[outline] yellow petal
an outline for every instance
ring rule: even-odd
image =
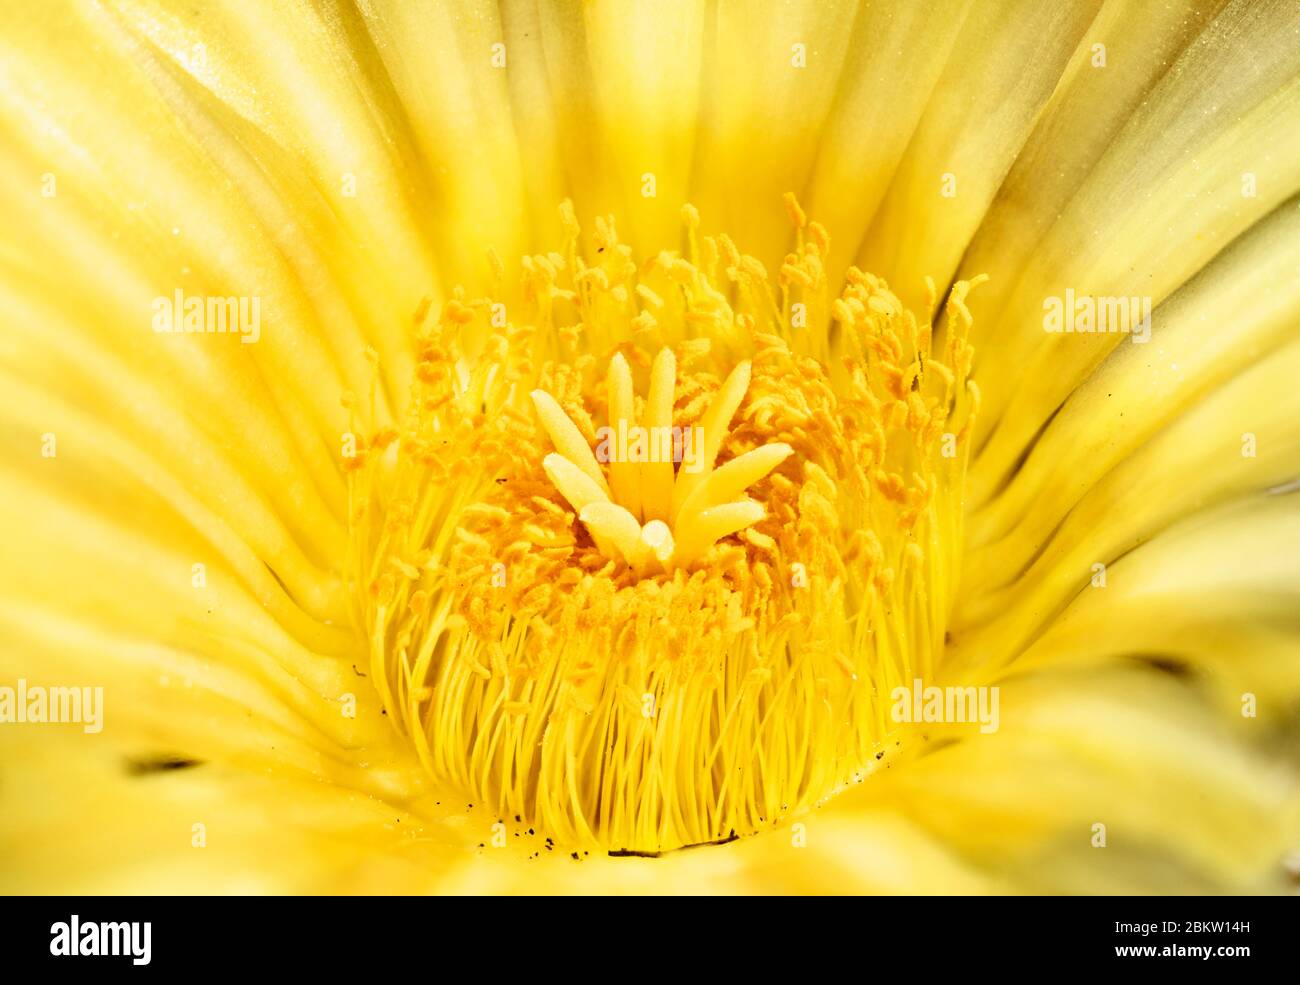
[[[1289,7],[1274,21],[1254,16],[1248,4],[1227,7],[1207,32],[1207,42],[1187,48],[1174,71],[1163,77],[1109,147],[1016,275],[1016,285],[987,323],[999,340],[999,365],[976,369],[982,387],[992,386],[996,393],[983,409],[977,435],[979,450],[973,473],[973,496],[978,505],[998,490],[1048,417],[1125,336],[1050,334],[1043,331],[1044,300],[1072,288],[1078,296],[1149,297],[1156,307],[1235,239],[1300,189],[1300,53],[1289,40],[1300,23],[1300,13]],[[1237,62],[1249,56],[1253,71],[1241,72]],[[1243,181],[1253,175],[1254,195]]]

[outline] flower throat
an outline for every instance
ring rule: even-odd
[[[893,729],[888,696],[895,686],[931,676],[942,649],[961,536],[961,496],[978,391],[970,380],[968,281],[953,285],[940,354],[931,327],[908,312],[880,279],[851,267],[834,295],[825,270],[828,234],[786,196],[796,242],[775,278],[724,235],[702,236],[696,209],[684,207],[685,252],[664,250],[637,263],[610,219],[598,219],[587,252],[571,204],[561,208],[567,234],[560,252],[524,257],[517,317],[501,318],[502,301],[458,291],[435,313],[426,307],[417,318],[417,364],[408,413],[398,428],[372,430],[346,464],[351,502],[350,570],[375,685],[389,714],[433,776],[468,790],[502,816],[520,815],[561,843],[648,854],[750,834],[816,803],[867,772]]]

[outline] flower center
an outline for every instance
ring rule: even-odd
[[[949,292],[942,358],[935,357],[932,328],[906,311],[881,280],[851,267],[833,301],[823,265],[829,238],[789,197],[797,241],[774,286],[760,261],[741,254],[727,236],[701,237],[696,210],[686,206],[687,255],[664,251],[637,266],[609,220],[600,220],[585,254],[571,207],[561,209],[570,233],[563,252],[525,258],[516,319],[501,296],[470,299],[459,290],[435,317],[421,311],[411,409],[401,428],[370,433],[347,462],[353,505],[351,559],[374,682],[388,711],[433,774],[469,789],[501,816],[520,815],[563,842],[650,853],[752,833],[820,800],[869,771],[895,724],[888,720],[891,689],[930,675],[941,651],[960,535],[962,483],[978,392],[969,380],[967,281]]]
[[[545,457],[543,467],[548,477],[577,514],[604,557],[625,562],[638,576],[692,566],[720,539],[752,526],[766,515],[762,504],[743,496],[744,491],[776,468],[794,451],[789,444],[773,442],[743,453],[717,469],[713,467],[730,423],[749,386],[751,365],[744,361],[729,374],[697,424],[686,428],[672,425],[676,388],[676,360],[672,350],[664,347],[654,360],[640,425],[635,421],[632,373],[626,358],[619,352],[611,360],[608,378],[608,423],[599,435],[598,458],[609,463],[608,478],[581,432],[550,393],[537,389],[532,395],[539,419],[558,451]]]

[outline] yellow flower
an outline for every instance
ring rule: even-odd
[[[1300,12],[1286,3],[498,3],[373,0],[321,4],[110,0],[0,11],[0,266],[5,428],[0,624],[0,887],[9,892],[1281,892],[1295,886],[1300,835],[1295,736],[1300,696],[1300,387]]]

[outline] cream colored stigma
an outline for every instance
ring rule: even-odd
[[[578,428],[549,393],[539,389],[531,393],[540,420],[556,450],[542,461],[547,476],[576,512],[602,554],[613,560],[624,560],[640,577],[686,568],[702,557],[717,540],[753,525],[766,516],[762,505],[744,496],[744,491],[780,465],[794,450],[780,441],[748,451],[719,467],[713,467],[732,418],[744,397],[750,383],[750,365],[746,360],[732,370],[698,425],[683,429],[673,429],[672,416],[677,364],[671,350],[664,348],[655,357],[641,420],[636,422],[632,370],[621,352],[611,359],[608,378],[608,436],[598,447],[608,465],[608,476]]]

